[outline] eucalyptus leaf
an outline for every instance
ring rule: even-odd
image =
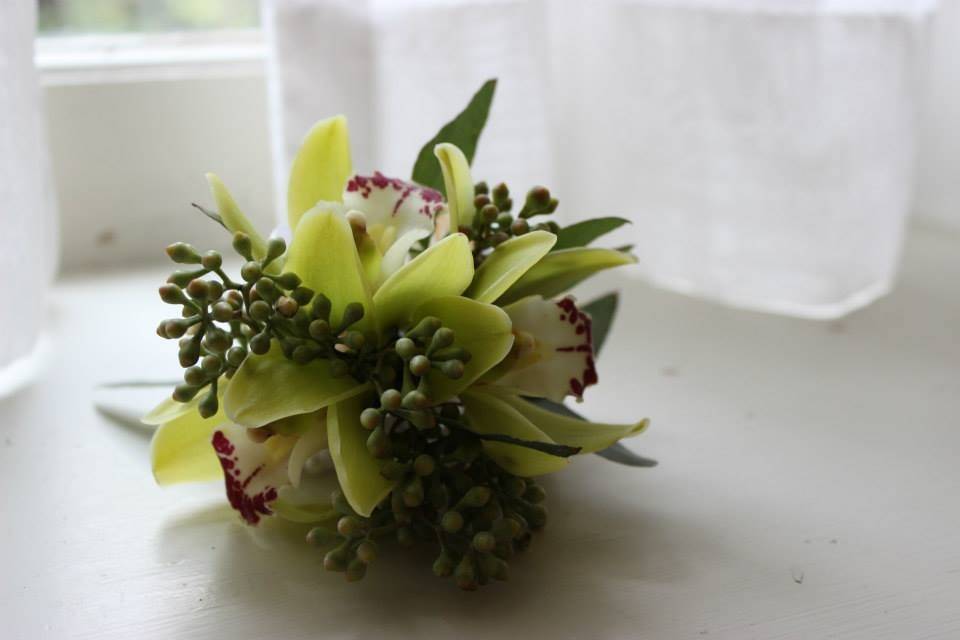
[[[637,454],[620,442],[617,442],[603,450],[596,452],[596,454],[610,461],[629,466],[645,468],[649,468],[657,466],[658,462],[652,459],[643,457]]]
[[[575,448],[584,453],[590,453],[602,450],[624,438],[633,436],[642,432],[649,426],[649,420],[645,419],[633,423],[621,424],[586,421],[578,417],[562,415],[530,403],[518,396],[510,394],[504,394],[499,397],[512,407],[555,442],[560,442]]]
[[[569,248],[586,246],[597,238],[631,222],[626,219],[618,217],[602,217],[582,221],[562,228],[557,235],[558,239],[553,248],[554,251]]]
[[[569,457],[580,452],[581,448],[567,445],[530,440],[518,438],[504,434],[492,433],[473,433],[479,439],[485,441],[501,442],[518,446],[524,447],[559,457]],[[466,430],[471,430],[467,426],[455,421],[445,419],[442,424]]]
[[[444,181],[439,161],[434,154],[434,148],[441,143],[451,143],[461,150],[469,162],[472,162],[480,135],[486,123],[497,82],[495,78],[484,83],[472,98],[466,108],[451,121],[442,127],[436,135],[424,145],[419,153],[412,172],[413,181],[446,194]]]
[[[657,461],[638,455],[621,443],[618,442],[602,450],[595,453],[610,461],[629,466],[649,468],[658,465]],[[581,415],[573,411],[564,405],[547,399],[527,397],[525,400],[542,409],[569,417],[585,420]]]
[[[191,203],[192,206],[197,209],[203,214],[212,220],[219,224],[225,229],[228,229],[222,218],[219,214],[204,207],[196,203]]]
[[[592,317],[592,334],[594,355],[599,354],[608,334],[618,307],[618,293],[614,292],[598,298],[583,306],[582,309]]]

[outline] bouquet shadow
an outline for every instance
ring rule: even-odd
[[[168,524],[162,534],[162,547],[177,549],[187,555],[213,553],[207,588],[211,605],[276,630],[278,624],[287,638],[324,629],[349,637],[362,637],[387,630],[401,636],[462,633],[467,630],[520,629],[527,631],[601,634],[605,621],[625,617],[651,621],[663,614],[649,595],[696,572],[696,558],[716,555],[719,542],[696,524],[675,519],[675,515],[636,510],[616,498],[589,500],[563,482],[546,482],[558,507],[545,531],[537,535],[530,549],[512,560],[510,579],[468,594],[458,590],[450,579],[436,579],[429,570],[436,551],[426,544],[407,549],[391,542],[384,544],[366,579],[352,584],[322,568],[323,550],[303,547],[306,528],[272,517],[256,528],[241,526],[228,508],[204,509]],[[662,552],[673,547],[677,553]]]

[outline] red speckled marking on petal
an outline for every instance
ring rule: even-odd
[[[235,454],[236,447],[222,431],[218,430],[213,434],[212,443],[224,472],[226,494],[230,504],[248,524],[255,525],[260,521],[262,515],[269,515],[273,513],[268,504],[277,498],[277,491],[275,487],[269,486],[254,494],[248,494],[246,490],[250,483],[263,469],[263,465],[258,466],[245,478],[240,477],[239,461]]]
[[[397,178],[390,178],[385,176],[377,170],[372,176],[365,176],[355,175],[347,182],[346,192],[355,192],[365,199],[369,198],[374,189],[381,190],[391,189],[396,192],[394,202],[392,206],[392,215],[396,215],[405,202],[412,196],[418,198],[423,204],[418,208],[417,212],[431,219],[444,208],[443,196],[438,192]]]
[[[555,302],[561,311],[560,320],[575,325],[575,334],[583,339],[577,344],[560,346],[555,349],[559,352],[574,353],[581,353],[585,354],[583,371],[579,378],[570,378],[569,387],[571,394],[578,398],[582,398],[585,388],[598,382],[598,377],[595,365],[592,341],[592,320],[588,314],[584,313],[577,308],[573,297],[567,296]]]

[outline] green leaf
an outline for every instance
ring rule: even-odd
[[[520,440],[556,444],[551,438],[528,420],[514,408],[496,396],[475,389],[462,394],[461,398],[465,408],[465,414],[469,421],[469,428],[479,435],[505,435]],[[560,470],[568,464],[567,458],[504,442],[485,440],[482,448],[500,467],[513,474],[525,477],[542,475]]]
[[[470,226],[473,222],[476,211],[474,203],[474,187],[468,160],[460,149],[451,143],[441,143],[436,146],[435,155],[441,166],[449,210],[450,230],[455,231],[461,226]]]
[[[392,327],[405,326],[419,303],[434,297],[460,295],[469,285],[474,275],[473,258],[466,235],[454,233],[428,249],[406,264],[387,279],[376,292],[373,298],[381,333]]]
[[[639,434],[648,426],[649,421],[645,419],[633,424],[615,424],[590,422],[577,417],[572,417],[549,411],[512,394],[498,393],[498,397],[516,410],[539,429],[549,436],[553,441],[580,448],[585,453],[595,452],[603,449],[624,438]]]
[[[562,293],[599,271],[636,262],[636,257],[610,249],[588,248],[572,248],[549,253],[533,266],[498,299],[497,303],[502,305],[510,303],[530,295],[541,295],[546,298],[552,297]]]
[[[481,302],[493,302],[498,298],[520,279],[549,252],[556,240],[556,236],[546,231],[538,230],[508,240],[495,248],[476,272],[472,283],[465,295]]]
[[[295,231],[302,216],[320,201],[340,202],[346,183],[352,172],[348,127],[346,118],[341,115],[319,121],[308,133],[292,163],[288,185],[288,220],[291,231]]]
[[[251,354],[244,361],[231,380],[224,397],[223,405],[228,418],[236,424],[252,428],[256,428],[292,415],[309,413],[360,393],[369,387],[369,383],[362,384],[348,376],[336,378],[331,375],[329,360],[316,360],[304,365],[295,363],[284,356],[279,345],[274,343],[269,352],[261,356]]]
[[[229,230],[223,220],[221,216],[217,213],[208,209],[197,203],[191,203],[191,205],[198,210],[207,217],[220,225],[225,229]]]
[[[450,296],[434,298],[420,305],[412,318],[414,323],[426,316],[433,316],[441,320],[443,326],[454,331],[456,345],[465,349],[473,356],[465,366],[463,376],[456,380],[448,378],[438,370],[432,370],[426,377],[429,390],[427,395],[436,403],[440,403],[460,393],[486,372],[506,357],[512,346],[514,338],[510,318],[501,308],[461,297]]]
[[[358,415],[372,400],[364,394],[336,404],[328,410],[328,436],[330,452],[340,485],[347,500],[353,509],[361,516],[368,517],[374,509],[391,491],[393,484],[381,475],[381,463],[371,455],[366,445],[366,441],[370,433],[361,426]]]
[[[657,461],[638,455],[621,443],[618,442],[604,449],[596,452],[596,454],[608,460],[629,466],[640,467],[653,467],[657,465]],[[564,416],[581,420],[586,420],[581,415],[569,409],[565,405],[541,398],[523,398],[523,400],[542,409]]]
[[[503,434],[478,434],[473,434],[482,441],[499,442],[524,447],[550,455],[566,458],[581,452],[581,448],[562,444],[550,443],[538,441],[526,440]]]
[[[472,162],[479,137],[486,123],[496,86],[496,78],[486,81],[472,98],[466,108],[451,121],[442,127],[438,133],[424,145],[419,153],[412,172],[413,181],[446,194],[444,181],[439,162],[434,155],[434,148],[441,143],[451,143],[462,151],[468,162]]]
[[[594,354],[599,354],[608,334],[618,306],[618,293],[614,292],[603,296],[590,302],[581,308],[591,316],[592,322],[592,334]]]
[[[657,466],[657,461],[649,458],[646,458],[635,453],[627,447],[622,442],[618,442],[600,451],[596,452],[596,454],[610,461],[629,466],[645,468],[649,468]]]
[[[557,243],[553,248],[554,251],[576,247],[586,246],[599,237],[616,229],[625,224],[630,224],[629,220],[618,217],[603,217],[583,221],[564,227],[559,231]]]
[[[322,206],[318,206],[304,215],[295,231],[284,268],[295,273],[302,279],[303,285],[326,295],[332,303],[331,322],[335,325],[341,321],[343,310],[351,301],[363,304],[364,316],[353,328],[361,331],[375,326],[373,321],[374,309],[372,298],[358,253],[350,225],[343,216]]]

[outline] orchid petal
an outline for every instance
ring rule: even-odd
[[[646,419],[630,424],[596,423],[573,418],[542,409],[531,403],[515,395],[498,393],[498,397],[515,409],[538,428],[558,443],[581,448],[581,454],[591,453],[604,449],[622,439],[636,435],[644,431],[650,422]]]
[[[557,300],[546,300],[538,296],[530,296],[503,308],[511,318],[513,332],[518,337],[510,356],[497,368],[507,370],[497,381],[498,385],[514,389],[522,395],[549,398],[559,403],[569,394],[581,399],[585,388],[598,382],[592,342],[592,322],[590,316],[578,309],[572,296]]]
[[[397,272],[405,263],[411,248],[416,242],[430,235],[429,233],[424,234],[419,230],[412,230],[400,235],[392,243],[383,255],[380,276],[377,281],[378,286],[385,279]]]
[[[450,379],[438,370],[433,370],[426,376],[429,397],[433,402],[440,403],[458,394],[508,355],[514,339],[508,314],[498,307],[457,296],[446,296],[429,300],[418,307],[413,318],[414,323],[426,316],[433,316],[439,319],[443,325],[454,332],[456,345],[468,351],[472,356],[465,366],[463,376],[458,379]]]
[[[372,176],[355,175],[348,180],[343,196],[344,207],[349,211],[358,211],[364,214],[368,232],[376,240],[383,257],[383,270],[385,277],[390,275],[402,266],[413,243],[433,233],[435,216],[444,214],[447,209],[439,192],[400,179],[387,177],[377,171]]]
[[[363,271],[366,281],[371,284],[377,284],[381,278],[383,257],[373,238],[367,234],[364,234],[356,241],[358,253],[363,269]]]
[[[294,232],[294,238],[289,250],[285,270],[294,272],[301,278],[303,285],[324,294],[332,303],[331,324],[335,326],[341,321],[343,311],[347,304],[359,301],[364,307],[364,317],[351,328],[362,331],[375,326],[372,321],[373,311],[372,299],[349,223],[326,203],[322,203],[303,216]]]
[[[473,282],[465,295],[481,302],[494,302],[548,253],[556,241],[556,236],[546,231],[538,230],[508,240],[496,247],[476,272]]]
[[[534,265],[497,300],[498,304],[507,304],[530,295],[554,296],[566,291],[588,277],[599,271],[636,262],[636,258],[630,254],[610,249],[588,248],[573,248],[551,252]]]
[[[391,491],[393,484],[381,475],[381,463],[367,450],[366,441],[370,432],[362,427],[359,420],[360,413],[367,406],[369,398],[362,395],[340,402],[328,409],[328,435],[330,454],[335,467],[340,486],[351,507],[361,516],[368,517],[374,509]]]
[[[456,146],[450,143],[442,143],[434,146],[434,153],[439,161],[443,175],[444,183],[450,215],[450,228],[455,230],[464,225],[468,226],[472,224],[475,215],[474,194],[474,186],[471,175],[469,162],[463,152]]]
[[[228,501],[248,524],[256,525],[264,515],[272,515],[271,503],[277,499],[279,489],[288,483],[288,458],[296,440],[296,436],[273,435],[263,442],[256,442],[248,436],[244,427],[226,423],[213,432],[212,444],[222,467]]]
[[[315,360],[307,364],[297,364],[284,356],[279,345],[274,343],[269,352],[263,355],[249,355],[232,378],[223,399],[224,410],[232,422],[248,427],[259,427],[292,415],[312,412],[364,391],[369,385],[360,383],[348,376],[336,378],[331,375],[329,364],[326,360]]]
[[[250,238],[253,257],[261,260],[266,254],[266,242],[256,229],[239,208],[234,199],[218,176],[212,173],[207,173],[206,178],[217,206],[217,211],[224,225],[231,233],[242,232]]]
[[[288,217],[290,228],[295,231],[302,216],[320,201],[340,201],[343,189],[352,171],[348,128],[346,118],[340,115],[319,122],[309,131],[291,166],[288,188]]]
[[[473,259],[466,236],[456,232],[425,251],[390,276],[376,292],[373,298],[381,333],[392,327],[401,327],[407,323],[415,303],[434,297],[459,295],[469,286],[474,274]]]
[[[298,504],[289,497],[294,488],[290,486],[281,488],[277,499],[271,506],[274,513],[279,517],[291,522],[302,523],[309,523],[329,521],[339,518],[340,514],[329,504]]]
[[[309,414],[302,414],[290,417],[284,420],[294,422],[293,427],[299,436],[291,452],[288,464],[288,475],[290,483],[295,487],[299,487],[304,465],[311,456],[327,448],[328,442],[325,409]]]
[[[166,485],[184,482],[198,482],[218,479],[222,474],[215,454],[210,445],[211,435],[215,428],[225,420],[222,410],[212,417],[204,419],[193,405],[180,415],[161,424],[155,432],[151,442],[151,460],[154,478],[159,485]],[[183,408],[188,405],[178,402]]]
[[[501,434],[524,440],[554,444],[553,440],[514,408],[494,395],[481,392],[477,389],[462,394],[462,398],[471,430],[479,434]],[[560,470],[568,464],[567,458],[555,456],[519,445],[492,441],[483,441],[483,449],[500,467],[512,474],[524,477],[538,476]]]
[[[162,401],[147,414],[141,418],[141,422],[147,425],[160,425],[177,419],[192,412],[196,412],[203,395],[198,395],[186,403],[177,401],[171,397],[167,397]]]
[[[335,474],[331,471],[327,474],[305,476],[297,487],[290,485],[279,488],[278,498],[272,507],[277,516],[290,521],[306,523],[328,521],[338,519],[340,515],[331,504],[330,498],[333,491],[339,487]]]

